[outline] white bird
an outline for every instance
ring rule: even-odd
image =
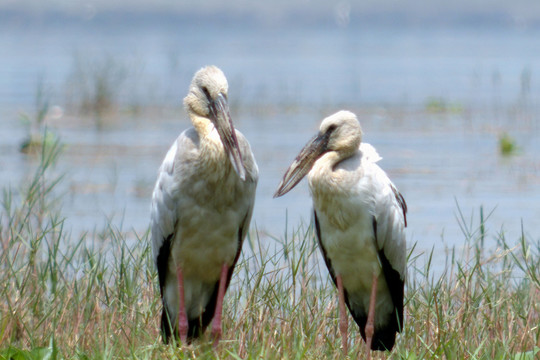
[[[151,234],[154,259],[158,272],[160,289],[163,305],[161,328],[164,341],[169,342],[172,336],[178,337],[184,343],[200,336],[213,319],[212,330],[216,346],[221,336],[221,321],[223,297],[230,282],[234,267],[239,257],[244,239],[248,231],[253,210],[258,174],[258,169],[249,144],[245,137],[233,127],[227,100],[228,84],[224,73],[213,65],[198,70],[193,78],[184,105],[194,127],[182,132],[170,148],[159,170],[158,178],[153,192],[151,210]]]
[[[341,111],[322,120],[318,135],[305,146],[286,172],[274,196],[281,196],[293,189],[307,173],[314,211],[314,219],[318,241],[331,277],[338,289],[340,316],[340,328],[343,351],[348,353],[346,305],[357,324],[366,343],[368,358],[371,350],[391,350],[395,342],[395,334],[403,328],[403,300],[406,271],[406,251],[405,232],[407,207],[404,199],[382,169],[375,163],[381,158],[371,145],[361,142],[363,133],[355,114],[347,111]]]

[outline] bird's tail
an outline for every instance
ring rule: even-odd
[[[401,331],[401,326],[398,321],[398,316],[391,316],[389,321],[381,327],[376,325],[372,340],[371,349],[381,351],[390,350],[394,347],[395,341],[396,333]],[[360,332],[363,339],[366,340],[365,328],[367,320],[367,316],[352,316],[355,320],[359,327]]]
[[[216,304],[218,288],[219,283],[216,283],[214,290],[203,312],[198,318],[188,319],[188,325],[187,342],[190,343],[202,335],[207,327],[211,322],[214,315]],[[161,321],[161,332],[164,343],[169,343],[174,335],[175,339],[179,340],[178,322],[171,318],[169,314],[174,312],[169,311],[166,301],[163,301],[163,307]]]

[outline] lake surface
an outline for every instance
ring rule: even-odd
[[[282,236],[287,221],[289,231],[310,219],[311,202],[305,180],[283,198],[271,199],[282,175],[303,145],[314,135],[321,120],[339,109],[350,109],[358,114],[365,133],[364,140],[374,145],[383,158],[379,165],[387,172],[408,202],[408,242],[418,242],[416,251],[429,251],[433,246],[441,255],[446,247],[461,246],[466,240],[456,219],[459,206],[467,220],[478,226],[480,206],[491,215],[487,222],[489,242],[500,232],[505,232],[510,243],[520,235],[522,222],[527,235],[536,242],[540,237],[540,31],[512,29],[463,29],[296,27],[284,28],[196,25],[178,23],[108,24],[79,23],[33,24],[13,23],[0,25],[0,186],[16,188],[33,174],[36,161],[18,151],[27,133],[18,116],[35,112],[36,90],[40,83],[54,110],[45,122],[67,145],[54,173],[67,174],[57,190],[63,196],[62,211],[73,234],[102,229],[107,222],[143,233],[148,227],[150,198],[158,167],[177,134],[190,125],[180,104],[194,72],[206,63],[221,66],[229,80],[229,98],[236,127],[249,138],[261,173],[253,221],[262,236]],[[89,83],[102,72],[114,80],[112,96],[123,110],[104,118],[99,128],[90,116],[77,116],[76,105],[84,96]],[[519,150],[508,158],[499,154],[498,137],[507,132],[515,141]]]

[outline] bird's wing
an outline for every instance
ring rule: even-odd
[[[375,163],[381,160],[382,158],[371,144],[363,142],[362,142],[359,147],[359,151],[361,152],[363,161],[367,161],[371,163]]]
[[[399,272],[401,279],[405,279],[406,271],[406,251],[405,228],[407,224],[406,218],[407,208],[406,202],[395,186],[378,166],[374,165],[376,169],[374,180],[377,184],[378,189],[375,193],[375,200],[374,219],[376,226],[375,232],[378,250],[383,252],[389,263],[393,269]]]
[[[178,213],[178,190],[181,186],[175,166],[177,166],[198,151],[198,139],[195,130],[191,129],[183,132],[175,141],[167,153],[159,169],[157,181],[152,195],[151,212],[151,237],[154,260],[157,266],[160,283],[161,288],[164,284],[167,264],[170,253],[171,242],[173,239],[179,214]]]
[[[315,209],[313,209],[313,220],[314,222],[316,235],[319,247],[320,250],[326,265],[329,271],[330,276],[336,287],[337,287],[337,283],[335,273],[330,259],[328,256],[322,240],[322,235],[320,227],[320,224],[317,213]],[[349,305],[347,295],[346,300],[348,307]]]
[[[229,276],[227,284],[228,284],[232,275],[232,270],[237,262],[240,255],[244,239],[248,233],[254,207],[256,187],[258,182],[258,167],[249,143],[245,137],[240,131],[236,130],[236,133],[240,150],[246,171],[247,176],[245,182],[246,188],[246,198],[249,199],[249,203],[246,214],[240,226],[238,236],[238,248]]]
[[[375,204],[373,222],[373,226],[379,259],[395,310],[397,317],[392,317],[390,322],[386,326],[391,330],[383,333],[388,334],[393,334],[401,329],[403,325],[403,310],[404,286],[406,275],[406,258],[407,260],[405,233],[407,207],[404,199],[397,189],[384,172],[375,164],[372,165],[373,184],[375,188]],[[389,344],[393,344],[393,335],[388,337],[385,343]]]
[[[249,230],[249,229],[254,207],[256,189],[258,181],[258,167],[249,143],[245,137],[240,131],[236,130],[236,134],[240,150],[246,171],[245,190],[245,197],[249,202],[245,216],[240,225],[238,235],[238,249],[233,263],[231,267],[227,283],[228,284],[232,275],[232,271],[236,264],[241,253],[243,242]]]
[[[254,185],[252,197],[254,201],[255,194],[254,192],[258,181],[258,167],[255,160],[254,156],[249,143],[245,136],[238,130],[236,130],[236,134],[240,150],[246,171],[249,179],[250,178]],[[248,223],[249,226],[249,220]]]
[[[403,324],[403,310],[404,286],[406,275],[406,259],[407,259],[405,234],[407,206],[403,197],[385,173],[375,162],[377,157],[362,158],[362,168],[369,184],[369,193],[372,197],[371,208],[375,244],[378,251],[378,256],[387,286],[393,303],[396,316],[391,316],[383,328],[379,329],[377,335],[378,340],[373,343],[380,343],[389,348],[393,346],[395,339],[395,332],[401,331]]]
[[[372,209],[374,220],[374,228],[378,250],[383,252],[385,256],[393,268],[400,273],[400,277],[404,280],[406,269],[406,253],[405,230],[407,223],[406,215],[407,211],[407,206],[403,197],[384,171],[376,163],[382,159],[373,146],[367,143],[362,143],[359,148],[361,159],[362,176],[366,176],[369,190],[369,194],[372,199]]]
[[[249,143],[245,137],[240,131],[236,130],[236,134],[239,146],[246,172],[246,179],[244,183],[245,187],[244,186],[245,192],[244,197],[249,201],[246,214],[239,228],[239,243],[238,253],[234,262],[235,264],[241,251],[243,241],[248,232],[253,212],[256,189],[258,181],[258,167]]]
[[[250,223],[251,219],[253,213],[254,201],[255,196],[253,196],[252,201],[248,210],[240,226],[238,234],[238,247],[236,255],[234,260],[229,270],[226,286],[228,287],[233,273],[233,271],[240,256],[244,240],[249,230]]]

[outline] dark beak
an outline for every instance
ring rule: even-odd
[[[210,112],[212,119],[233,167],[235,171],[242,180],[245,181],[246,173],[234,127],[232,121],[227,100],[221,93],[216,98],[211,101]]]
[[[311,169],[317,159],[327,151],[328,138],[329,138],[328,134],[319,134],[314,138],[308,142],[287,170],[276,192],[273,197],[275,198],[284,195],[297,185],[302,179]]]

